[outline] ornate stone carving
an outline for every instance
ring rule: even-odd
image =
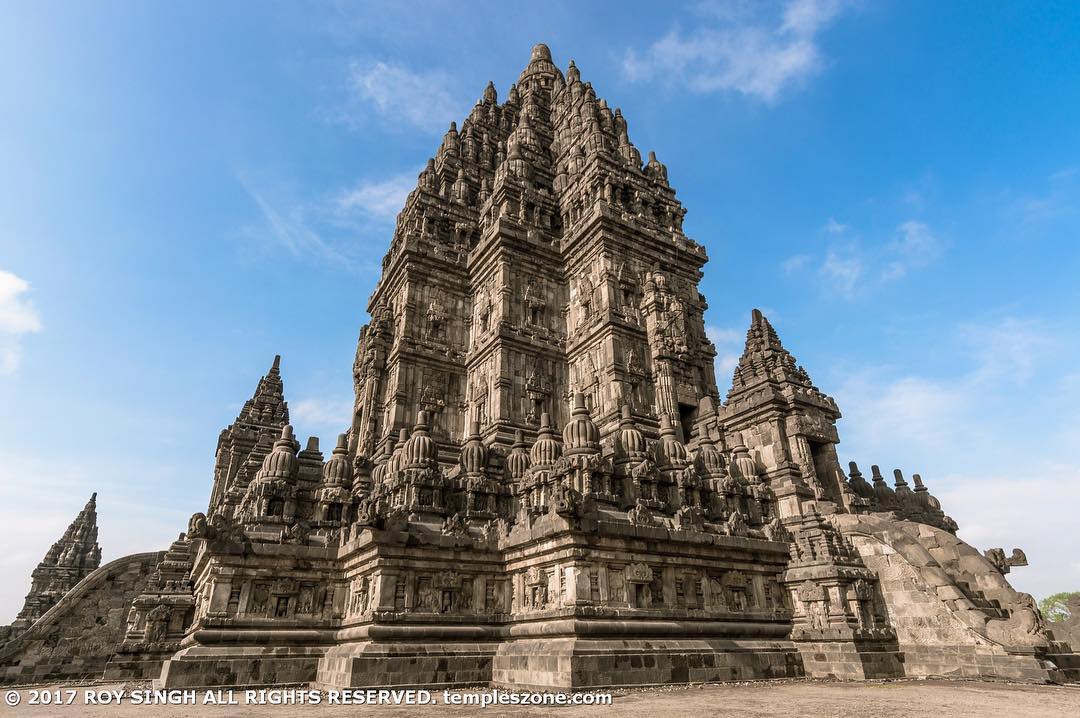
[[[627,566],[625,570],[625,577],[627,582],[634,583],[650,583],[653,579],[654,573],[651,567],[642,563],[634,563]]]
[[[985,557],[1000,573],[1005,574],[1009,573],[1012,567],[1020,567],[1029,565],[1025,554],[1021,549],[1014,548],[1011,556],[1007,556],[1002,548],[990,548],[983,553]]]

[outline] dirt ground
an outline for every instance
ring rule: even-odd
[[[244,705],[243,690],[233,694],[240,705],[205,705],[200,691],[194,705],[134,705],[130,693],[120,705],[86,706],[84,691],[113,691],[125,688],[121,684],[51,686],[67,701],[70,689],[76,691],[73,702],[65,705],[31,705],[31,688],[18,689],[20,704],[13,708],[8,688],[0,689],[6,695],[0,714],[32,716],[147,716],[158,718],[237,716],[404,716],[408,715],[559,716],[595,716],[617,712],[618,716],[738,716],[742,718],[777,716],[800,718],[866,717],[899,718],[970,716],[1000,716],[1010,718],[1080,716],[1080,686],[1040,686],[984,682],[910,681],[855,683],[784,681],[614,691],[611,706],[478,707],[445,705],[442,690],[430,693],[439,705],[411,706],[355,706],[327,705],[325,694],[320,705]],[[129,690],[144,690],[147,685],[128,685]],[[483,693],[483,689],[455,693]]]

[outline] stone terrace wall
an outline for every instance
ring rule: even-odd
[[[23,634],[0,648],[0,682],[5,684],[100,678],[108,661],[117,651],[125,635],[127,613],[134,598],[146,589],[149,578],[164,552],[151,552],[126,556],[102,566],[86,577]]]

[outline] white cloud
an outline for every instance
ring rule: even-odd
[[[961,325],[958,329],[958,336],[973,348],[978,361],[977,369],[972,376],[973,381],[988,383],[1023,385],[1033,374],[1039,365],[1061,375],[1062,388],[1071,383],[1072,375],[1069,370],[1073,367],[1070,351],[1062,350],[1054,333],[1038,320],[1007,317],[993,324],[972,323]]]
[[[810,255],[797,255],[785,261],[782,268],[791,275],[810,263],[818,264],[818,273],[826,283],[827,290],[847,299],[854,299],[882,283],[901,279],[914,270],[929,266],[939,258],[944,250],[944,244],[926,223],[910,219],[899,224],[889,238],[874,242],[858,236],[850,227],[830,218],[821,229],[829,239],[823,254],[818,257]]]
[[[434,133],[447,130],[448,118],[463,117],[467,108],[446,89],[452,85],[449,75],[441,71],[415,72],[401,65],[380,61],[356,61],[351,62],[349,70],[349,88],[353,96],[352,109],[362,116],[372,112],[387,122],[396,125],[404,123],[418,129]],[[354,121],[360,118],[349,117]]]
[[[182,470],[158,462],[147,465],[128,455],[122,467],[117,467],[114,455],[104,452],[100,455],[80,454],[78,461],[70,462],[59,456],[29,457],[10,452],[0,464],[0,547],[0,570],[6,579],[0,585],[0,624],[9,623],[16,615],[30,586],[31,572],[84,506],[92,492],[98,492],[97,511],[103,564],[123,555],[165,549],[186,528],[188,518],[196,511],[205,510],[206,490]],[[178,490],[189,494],[175,495]]]
[[[308,398],[290,403],[290,418],[294,425],[302,429],[304,433],[320,436],[327,445],[322,448],[328,452],[333,446],[337,434],[344,432],[350,427],[353,411],[353,398]]]
[[[881,277],[886,280],[903,278],[911,269],[924,267],[937,259],[941,252],[941,244],[925,223],[909,219],[897,227],[897,236],[887,247],[886,253],[888,257]]]
[[[793,33],[798,36],[812,36],[834,19],[845,3],[840,0],[791,0],[786,6],[783,15],[783,29]]]
[[[837,290],[841,295],[850,298],[856,294],[859,286],[859,281],[864,272],[863,260],[854,244],[848,244],[843,246],[831,247],[827,252],[819,271],[821,275],[829,281],[831,287]]]
[[[723,392],[740,358],[745,340],[745,332],[737,329],[720,327],[715,325],[707,325],[706,330],[706,335],[713,343],[717,351],[714,364],[718,388]]]
[[[1080,473],[1073,455],[1080,415],[1076,408],[1080,387],[1068,358],[1074,351],[1053,327],[1039,320],[1005,317],[992,321],[943,327],[937,352],[944,353],[953,371],[937,375],[899,374],[889,365],[864,366],[846,374],[833,393],[844,415],[840,428],[842,442],[839,449],[844,461],[854,458],[867,473],[869,464],[878,463],[887,477],[896,466],[908,477],[917,471],[961,527],[960,536],[980,548],[1025,548],[1032,565],[1009,575],[1016,587],[1037,596],[1080,587],[1080,573],[1064,574],[1075,552],[1066,539],[1076,506],[1080,504]],[[1047,416],[1055,418],[1049,429],[1044,421]]]
[[[40,317],[36,309],[24,296],[30,289],[30,283],[9,271],[0,270],[0,375],[9,375],[16,372],[21,363],[22,354],[21,335],[42,331],[42,325]]]
[[[1013,548],[1022,548],[1028,556],[1029,566],[1014,569],[1007,578],[1019,590],[1041,598],[1059,591],[1080,590],[1080,564],[1075,562],[1075,541],[1068,540],[1075,522],[1075,508],[1080,505],[1080,471],[1075,467],[1056,466],[1043,461],[1020,464],[1007,473],[993,474],[959,474],[942,477],[931,490],[960,527],[959,536],[981,550],[998,547],[1010,554]]]
[[[241,234],[262,244],[285,250],[294,257],[331,265],[340,269],[356,272],[376,271],[378,266],[377,253],[389,245],[394,218],[404,205],[405,199],[416,183],[415,176],[405,173],[382,180],[366,178],[350,188],[336,191],[310,201],[300,200],[280,191],[273,200],[264,189],[258,188],[243,175],[237,177],[259,211],[261,220],[243,229]]]
[[[785,274],[792,274],[797,273],[806,267],[811,260],[811,256],[804,254],[790,256],[781,265]]]
[[[417,184],[416,174],[404,174],[381,181],[364,180],[354,187],[340,194],[335,202],[336,210],[345,214],[356,212],[370,218],[382,220],[393,220],[402,208],[409,193]]]
[[[307,222],[303,206],[294,205],[284,210],[279,210],[266,199],[261,192],[245,184],[245,188],[261,212],[269,237],[295,257],[313,258],[344,266],[351,265],[350,259],[337,248],[322,238],[319,233],[310,228]]]
[[[1062,354],[1052,331],[1037,320],[1006,317],[990,322],[970,322],[948,327],[944,335],[958,344],[954,348],[943,347],[956,371],[948,375],[935,377],[913,375],[895,376],[888,365],[869,366],[847,374],[835,393],[855,444],[872,453],[902,445],[926,455],[949,447],[964,446],[969,451],[985,452],[1003,447],[1007,439],[992,437],[1002,427],[988,423],[998,418],[991,405],[997,403],[1013,405],[1028,388],[1025,383],[1037,371],[1059,377],[1057,394],[1064,391],[1073,365],[1054,358]]]
[[[840,234],[848,229],[847,225],[842,224],[832,217],[830,217],[823,228],[827,233],[834,234]]]
[[[1015,223],[1013,233],[1020,237],[1032,235],[1034,230],[1039,229],[1045,230],[1046,226],[1074,217],[1080,204],[1080,169],[1069,166],[1052,173],[1046,178],[1045,187],[1040,191],[1030,191],[1018,194],[1012,191],[1003,192],[1000,202],[1008,219]],[[1036,232],[1033,236],[1042,236],[1042,232]]]
[[[897,446],[917,446],[925,452],[939,451],[948,447],[956,438],[958,428],[963,426],[962,419],[970,410],[972,397],[966,381],[941,380],[917,376],[904,376],[890,380],[884,379],[885,369],[874,367],[850,375],[836,390],[835,396],[844,414],[846,427],[845,441],[858,446],[861,453],[873,456]]]
[[[682,82],[694,92],[734,91],[770,102],[775,102],[787,88],[817,72],[823,64],[816,37],[839,14],[847,3],[837,0],[791,0],[785,4],[779,17],[764,18],[745,13],[727,12],[717,14],[713,19],[718,25],[700,27],[684,34],[676,28],[654,43],[642,54],[630,49],[623,59],[623,72],[632,82],[659,78]]]

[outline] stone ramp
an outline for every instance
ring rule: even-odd
[[[101,678],[108,662],[116,653],[125,635],[127,613],[133,599],[146,587],[147,581],[164,552],[148,552],[121,557],[100,567],[83,579],[23,633],[0,648],[0,683],[8,684],[63,680],[91,680]]]
[[[1078,682],[1080,659],[1067,644],[1053,641],[1051,635],[1039,630],[1038,619],[1024,603],[1024,595],[1016,592],[999,576],[996,582],[986,578],[994,570],[973,547],[933,527],[876,516],[846,516],[837,518],[868,566],[878,573],[892,624],[896,627],[900,648],[904,655],[904,675],[911,677],[989,678],[1037,682]],[[965,578],[984,561],[986,575],[979,574],[980,588]]]

